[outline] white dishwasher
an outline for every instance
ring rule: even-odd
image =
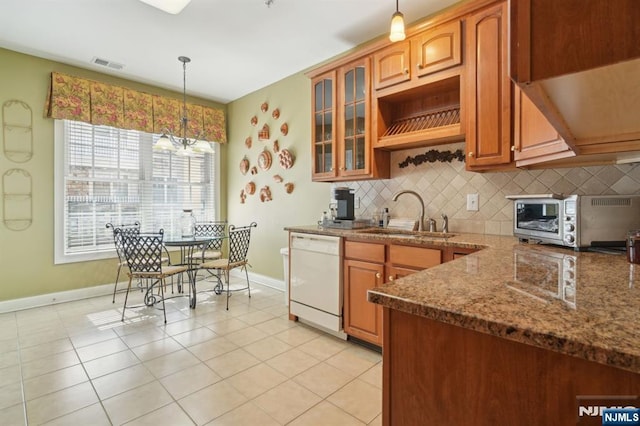
[[[346,339],[346,335],[343,331],[343,322],[342,318],[343,302],[341,249],[341,241],[339,237],[291,232],[290,237],[290,313],[309,323],[320,327],[339,337]]]

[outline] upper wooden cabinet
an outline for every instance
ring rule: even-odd
[[[312,180],[317,181],[328,181],[351,180],[367,178],[384,178],[389,176],[389,153],[374,153],[371,144],[371,132],[370,59],[365,57],[314,78],[312,82],[313,90],[312,103],[313,111],[312,115],[313,163]]]
[[[640,108],[640,16],[640,3],[636,0],[591,0],[587,2],[579,0],[510,0],[510,75],[577,155],[574,161],[614,161],[637,157],[640,150],[640,123],[637,112]]]
[[[395,43],[373,54],[373,65],[374,85],[375,89],[382,89],[400,83],[425,76],[461,64],[462,60],[461,49],[461,20],[456,20],[451,22],[423,32],[404,41]]]
[[[334,124],[336,123],[336,72],[332,71],[316,77],[312,81],[312,176],[314,180],[333,179],[336,175],[336,133]]]
[[[575,154],[541,112],[517,86],[514,93],[514,158],[517,166],[528,166],[537,163],[575,156]]]
[[[467,36],[466,41],[467,65],[467,110],[466,141],[467,153],[466,166],[468,170],[487,170],[511,166],[511,110],[512,84],[508,74],[507,59],[508,35],[507,3],[503,2],[476,12],[467,19]]]
[[[414,70],[418,78],[427,75],[458,65],[462,64],[461,42],[462,24],[459,19],[449,23],[421,33],[411,39],[412,56],[415,66]]]

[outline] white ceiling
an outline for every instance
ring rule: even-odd
[[[227,103],[321,62],[386,33],[395,7],[394,0],[276,0],[268,7],[263,0],[194,0],[178,15],[168,14],[137,0],[0,0],[0,47],[182,92],[182,65],[176,58],[182,54],[193,59],[187,66],[187,94],[223,103]],[[400,0],[399,7],[408,24],[455,3],[459,0]],[[94,56],[124,65],[120,71],[91,63]]]

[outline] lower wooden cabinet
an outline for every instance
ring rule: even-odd
[[[371,303],[367,299],[367,291],[383,284],[433,266],[441,264],[444,258],[444,251],[438,248],[391,244],[376,243],[346,240],[344,250],[344,332],[351,336],[381,347],[383,343],[383,311],[381,306]]]
[[[346,259],[344,263],[344,331],[349,335],[382,347],[383,329],[382,306],[371,303],[367,299],[367,291],[382,284],[384,280],[384,265],[356,260]]]

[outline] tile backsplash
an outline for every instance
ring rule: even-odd
[[[425,203],[425,219],[432,218],[436,219],[438,231],[442,226],[441,213],[449,216],[449,231],[454,232],[467,232],[506,235],[511,235],[513,226],[513,202],[505,198],[506,195],[521,194],[539,194],[552,193],[601,195],[612,194],[640,194],[640,163],[616,165],[484,173],[467,172],[463,162],[455,161],[448,163],[437,162],[399,168],[398,164],[410,156],[422,154],[430,149],[449,150],[464,149],[464,143],[452,145],[399,151],[391,153],[391,179],[334,184],[334,186],[348,186],[355,190],[356,204],[356,217],[367,218],[387,207],[392,218],[417,218],[419,213],[419,202],[413,197],[404,195],[396,202],[392,201],[393,194],[401,190],[412,189],[421,195]],[[479,211],[466,211],[467,194],[479,193]]]

